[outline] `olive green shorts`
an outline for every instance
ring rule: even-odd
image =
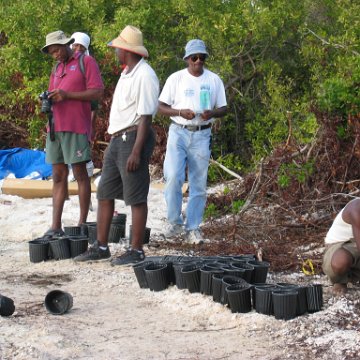
[[[68,132],[55,132],[55,140],[51,142],[49,133],[47,134],[46,143],[46,162],[52,164],[57,164],[61,163],[68,164],[72,164],[82,162],[88,162],[91,158],[91,151],[87,135]]]
[[[327,245],[323,258],[323,262],[322,267],[324,272],[329,278],[332,283],[337,283],[346,284],[349,282],[356,282],[360,281],[360,254],[355,241],[356,240],[352,239],[343,243],[343,242]],[[333,271],[331,264],[332,257],[337,250],[342,248],[347,251],[352,255],[353,259],[353,263],[349,273],[342,276],[336,275]]]

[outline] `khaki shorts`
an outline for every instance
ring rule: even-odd
[[[346,284],[349,282],[356,282],[360,281],[360,254],[355,241],[356,240],[352,239],[348,241],[343,243],[338,243],[327,245],[326,248],[323,259],[323,263],[322,267],[324,272],[329,278],[332,283],[337,283]],[[339,276],[334,273],[331,265],[331,261],[334,254],[337,250],[342,248],[347,251],[352,255],[353,259],[353,263],[349,273],[343,276]]]
[[[83,162],[88,162],[91,158],[91,151],[88,139],[86,134],[79,134],[68,132],[55,132],[55,140],[51,142],[49,133],[47,134],[46,143],[46,162],[52,164],[58,164],[62,163],[67,164],[71,164]]]

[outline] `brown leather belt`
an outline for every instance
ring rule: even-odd
[[[131,126],[127,128],[116,132],[112,134],[112,138],[118,137],[123,135],[124,134],[128,132],[136,131],[138,126],[136,125],[132,126]]]
[[[210,128],[212,124],[211,123],[204,125],[185,125],[179,124],[173,121],[172,122],[173,124],[179,126],[179,127],[187,129],[188,131],[192,131],[193,132],[202,130]]]

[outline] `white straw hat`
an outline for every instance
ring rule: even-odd
[[[143,45],[143,35],[141,31],[137,28],[128,24],[122,31],[119,36],[108,43],[108,47],[109,46],[126,50],[140,55],[144,57],[148,57],[148,53],[147,49]]]

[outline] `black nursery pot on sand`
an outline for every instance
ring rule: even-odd
[[[321,310],[323,305],[323,292],[322,285],[320,284],[313,284],[306,287],[306,294],[308,310],[310,312],[316,312]]]
[[[81,226],[65,226],[64,229],[65,235],[70,236],[76,236],[81,235]]]
[[[70,241],[68,237],[59,237],[57,238],[53,238],[50,242],[50,246],[52,253],[54,259],[57,260],[67,259],[71,258],[70,247]]]
[[[225,275],[222,273],[216,273],[212,275],[212,289],[213,301],[220,303],[221,303],[222,282],[222,280]]]
[[[148,244],[150,240],[150,238],[151,228],[146,227],[145,230],[143,241],[143,244]],[[129,225],[129,243],[131,246],[132,236],[132,225]]]
[[[112,223],[110,227],[109,235],[108,238],[108,242],[111,243],[119,243],[121,238],[125,238],[125,226],[124,224]]]
[[[80,225],[81,231],[81,235],[87,236],[87,237],[89,236],[88,227],[91,226],[96,226],[96,222],[85,222]]]
[[[83,253],[87,250],[88,246],[88,239],[86,236],[80,235],[78,236],[70,236],[69,238],[70,250],[70,254],[71,258],[73,258]]]
[[[32,263],[36,263],[44,261],[48,259],[49,251],[49,240],[47,239],[42,238],[39,238],[29,241],[29,254],[30,260]]]
[[[190,293],[200,292],[200,266],[196,264],[192,264],[194,265],[186,265],[182,267],[181,272],[185,280],[186,286]]]
[[[295,284],[287,283],[276,283],[279,288],[279,290],[286,291],[290,291],[295,290],[297,293],[297,301],[296,314],[298,315],[302,315],[307,312],[307,310],[306,287]]]
[[[159,263],[148,264],[144,269],[146,278],[146,280],[150,290],[155,291],[160,291],[165,290],[168,286],[169,285],[167,264]]]
[[[246,263],[254,267],[254,271],[252,275],[252,279],[251,283],[266,283],[267,276],[270,265],[269,263],[264,261],[252,260],[253,261],[249,261]]]
[[[294,289],[292,290],[276,290],[272,292],[272,297],[274,313],[276,319],[289,320],[295,318],[297,314],[297,302],[298,292]]]
[[[226,287],[226,291],[228,299],[229,306],[232,312],[246,313],[251,311],[252,307],[251,306],[251,285],[235,284],[230,286]]]
[[[127,215],[123,213],[119,213],[119,214],[113,216],[112,220],[112,224],[125,225],[126,225],[126,223]]]
[[[0,293],[0,315],[5,317],[10,316],[14,313],[15,309],[14,301],[10,298],[2,295]]]
[[[133,269],[139,285],[141,289],[142,288],[149,288],[149,286],[147,282],[145,271],[145,268],[146,266],[154,263],[153,261],[144,261],[137,264],[133,265]]]
[[[273,306],[272,292],[279,288],[276,286],[255,286],[254,290],[255,292],[253,302],[255,305],[256,312],[261,313],[267,315],[273,315],[274,311]]]
[[[243,279],[239,277],[230,275],[226,275],[222,278],[221,293],[221,297],[220,302],[225,305],[229,304],[228,303],[228,296],[226,290],[226,289],[229,285],[240,284],[244,286],[249,286],[249,284]]]
[[[200,292],[203,294],[208,295],[212,295],[212,278],[213,274],[224,274],[224,270],[218,269],[204,265],[204,266],[200,268]]]
[[[45,306],[49,313],[56,315],[61,315],[67,312],[72,308],[73,304],[73,298],[69,293],[59,290],[53,290],[48,293],[45,298]]]

